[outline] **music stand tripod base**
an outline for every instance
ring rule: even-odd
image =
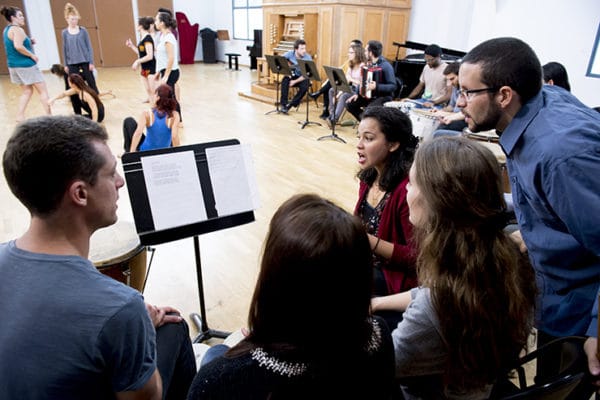
[[[196,327],[199,333],[194,338],[191,343],[201,343],[209,339],[214,338],[220,338],[224,339],[228,337],[232,332],[228,332],[211,329],[207,327],[205,322],[202,318],[199,313],[191,313],[190,318]]]
[[[318,141],[326,139],[330,139],[339,141],[343,143],[346,143],[346,141],[342,138],[337,135],[338,134],[333,133],[332,134],[320,137],[317,139]]]

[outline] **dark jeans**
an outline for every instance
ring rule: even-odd
[[[321,88],[319,91],[323,96],[323,102],[324,110],[329,110],[330,99],[329,98],[329,91],[332,87],[331,82],[330,84],[329,79]]]
[[[89,63],[82,63],[78,64],[72,64],[68,65],[69,74],[73,73],[74,74],[79,74],[90,87],[95,90],[97,94],[99,93],[93,73],[89,69]]]
[[[299,89],[291,101],[288,102],[288,97],[290,81],[293,79],[297,79],[297,77],[286,76],[282,79],[281,86],[281,93],[280,104],[284,106],[289,104],[293,107],[298,107],[302,99],[307,92],[309,87],[309,80],[305,79],[296,85]]]
[[[360,96],[356,100],[346,104],[346,109],[360,122],[362,114],[364,108],[371,106],[381,106],[385,103],[392,100],[392,96],[387,96],[370,99]]]
[[[167,323],[156,330],[157,354],[157,366],[162,379],[163,389],[163,399],[185,399],[192,381],[196,373],[195,357],[189,333],[189,329],[187,323],[183,320],[179,323]]]
[[[133,117],[128,117],[124,119],[123,124],[124,148],[125,152],[129,152],[131,146],[132,138],[137,128],[137,122]],[[140,145],[144,142],[145,136],[143,133],[139,143],[135,150],[135,151],[139,150]]]

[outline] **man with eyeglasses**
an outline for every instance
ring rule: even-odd
[[[600,364],[596,355],[598,326],[598,299],[600,278],[600,114],[583,104],[570,93],[554,86],[542,85],[542,68],[534,51],[524,42],[515,38],[495,38],[482,43],[469,52],[463,59],[459,72],[460,94],[458,101],[470,130],[476,132],[495,128],[506,156],[515,210],[520,230],[515,233],[515,238],[528,253],[536,272],[539,294],[536,319],[538,334],[538,347],[558,337],[576,335],[588,337],[584,346],[591,375],[600,376]],[[560,354],[538,362],[538,376],[552,376],[560,365]],[[568,397],[579,398],[583,394],[579,393]]]
[[[447,64],[441,61],[442,50],[437,44],[432,44],[424,49],[424,56],[426,64],[421,74],[417,85],[408,96],[407,99],[418,99],[419,102],[434,106],[446,104],[450,99],[451,92],[447,90],[446,83],[446,78],[443,74]]]

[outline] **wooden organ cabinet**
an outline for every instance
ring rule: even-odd
[[[365,45],[368,40],[380,40],[384,48],[384,55],[391,63],[395,59],[398,49],[392,42],[404,43],[407,38],[411,8],[411,0],[317,0],[313,1],[293,0],[263,0],[263,54],[281,54],[293,48],[293,41],[299,38],[305,39],[308,53],[312,56],[318,67],[322,79],[326,79],[322,65],[340,66],[346,61],[348,45],[352,39],[361,39]],[[249,97],[268,102],[275,101],[275,76],[270,72],[264,57],[258,60],[258,81],[252,84],[252,93]],[[319,86],[320,82],[314,82],[313,89]],[[403,58],[406,54],[399,54],[398,58]]]

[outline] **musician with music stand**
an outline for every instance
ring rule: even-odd
[[[279,108],[280,104],[280,98],[279,100],[280,92],[279,86],[280,84],[280,80],[279,78],[280,74],[287,76],[291,75],[291,70],[288,63],[287,59],[285,57],[277,55],[265,55],[267,62],[272,73],[276,74],[276,108],[264,114],[267,115],[273,113],[287,113]],[[287,102],[287,99],[284,100]]]
[[[309,88],[311,80],[315,80],[320,81],[321,79],[318,72],[316,65],[313,60],[306,60],[298,59],[298,65],[302,75],[308,83]],[[302,124],[301,129],[304,129],[308,124],[313,124],[321,126],[321,123],[309,121],[309,107],[310,97],[306,95],[306,121],[298,121],[299,124]]]
[[[372,80],[366,79],[363,73],[363,82],[360,93],[365,89],[365,95],[355,94],[349,98],[346,105],[346,109],[360,122],[363,109],[370,105],[382,105],[389,101],[393,101],[393,94],[396,89],[396,79],[392,65],[382,56],[383,46],[381,42],[374,40],[370,40],[367,45],[367,49],[369,65],[362,70],[368,75],[370,71],[380,70],[377,74],[373,73]]]
[[[338,92],[352,93],[353,91],[351,87],[347,82],[345,74],[343,70],[339,68],[328,66],[324,66],[325,71],[331,85],[334,91],[333,99],[334,115],[335,117],[335,110],[337,110]],[[346,141],[338,136],[335,132],[336,120],[334,119],[331,124],[331,134],[324,136],[318,138],[317,140],[330,139],[336,140],[346,144]]]

